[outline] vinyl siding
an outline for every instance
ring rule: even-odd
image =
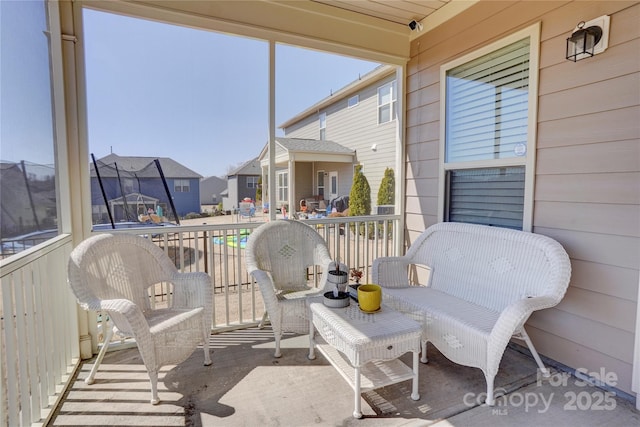
[[[325,139],[332,141],[356,151],[356,161],[363,165],[365,175],[371,188],[372,207],[375,211],[378,191],[386,168],[391,167],[395,169],[393,163],[396,156],[396,120],[378,125],[378,110],[377,91],[379,87],[394,80],[397,76],[393,73],[358,92],[359,102],[355,107],[347,108],[347,101],[352,95],[338,100],[327,108],[321,111],[326,113],[326,134]],[[308,117],[289,127],[285,131],[287,137],[319,139],[319,119],[317,114]],[[319,163],[315,166],[317,170],[338,171],[338,183],[340,190],[340,194],[349,194],[353,176],[352,165],[328,164]],[[375,143],[376,151],[371,150]],[[395,176],[399,176],[398,172],[394,170]]]
[[[527,324],[527,329],[540,353],[571,367],[615,372],[619,379],[617,387],[630,394],[640,261],[640,99],[640,4],[636,2],[480,2],[455,18],[412,42],[407,74],[406,185],[406,219],[409,243],[438,218],[439,114],[439,69],[442,64],[504,37],[531,24],[541,22],[536,180],[534,198],[533,231],[556,238],[570,254],[573,271],[569,290],[561,303],[554,308],[534,313]],[[608,50],[596,56],[576,63],[565,60],[565,40],[578,22],[595,18],[602,15],[611,15]]]

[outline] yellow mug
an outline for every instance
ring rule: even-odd
[[[357,291],[358,295],[358,299],[359,305],[361,310],[367,312],[374,312],[380,309],[381,301],[382,297],[381,292],[381,288],[379,285],[371,284],[364,284],[359,286]]]

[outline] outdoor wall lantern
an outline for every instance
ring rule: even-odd
[[[607,48],[608,42],[609,16],[604,16],[585,23],[584,21],[580,22],[566,41],[566,59],[575,62],[582,59],[591,57],[603,51]]]

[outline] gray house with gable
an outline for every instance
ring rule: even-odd
[[[215,206],[222,202],[223,198],[227,193],[227,179],[215,176],[209,176],[211,177],[203,178],[200,182],[200,200],[202,205],[213,205]]]
[[[223,211],[235,211],[239,206],[240,201],[247,197],[255,201],[258,184],[260,177],[260,165],[256,157],[232,171],[227,176],[227,195],[222,197]]]

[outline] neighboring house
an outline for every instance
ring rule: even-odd
[[[393,167],[399,146],[397,119],[397,97],[396,68],[391,66],[381,66],[280,125],[286,137],[276,137],[276,201],[278,205],[289,205],[292,199],[296,207],[301,199],[323,200],[327,203],[338,196],[349,195],[353,178],[354,166],[360,164],[371,188],[372,210],[376,211],[377,194],[386,168]],[[263,182],[267,182],[268,161],[268,144],[262,151],[259,157],[262,166]]]
[[[294,206],[303,198],[316,198],[328,201],[340,195],[349,194],[355,158],[355,151],[332,141],[311,139],[291,138],[276,137],[276,204],[278,208],[284,205],[289,205],[289,200],[295,200]],[[261,153],[262,165],[266,161],[268,166],[268,151],[266,146]],[[268,182],[266,166],[263,166],[263,182]],[[349,179],[338,180],[338,176],[349,177]],[[291,175],[295,179],[289,179]]]
[[[171,207],[164,184],[160,176],[155,160],[159,161],[168,189],[178,216],[182,217],[192,212],[200,213],[200,175],[170,158],[141,157],[133,156],[119,156],[113,153],[98,160],[99,172],[103,184],[101,190],[93,162],[90,167],[93,223],[105,223],[109,221],[102,190],[104,188],[105,195],[115,221],[133,220],[151,209],[155,212],[161,211],[167,219],[172,220]],[[133,216],[125,212],[126,207]]]
[[[257,158],[254,158],[229,173],[227,177],[227,195],[223,197],[223,211],[235,211],[239,206],[240,201],[247,197],[255,201],[257,188],[260,177],[260,166]]]
[[[203,178],[200,182],[200,201],[202,205],[212,205],[216,206],[223,201],[223,195],[226,195],[227,191],[227,180],[224,178],[213,176]]]

